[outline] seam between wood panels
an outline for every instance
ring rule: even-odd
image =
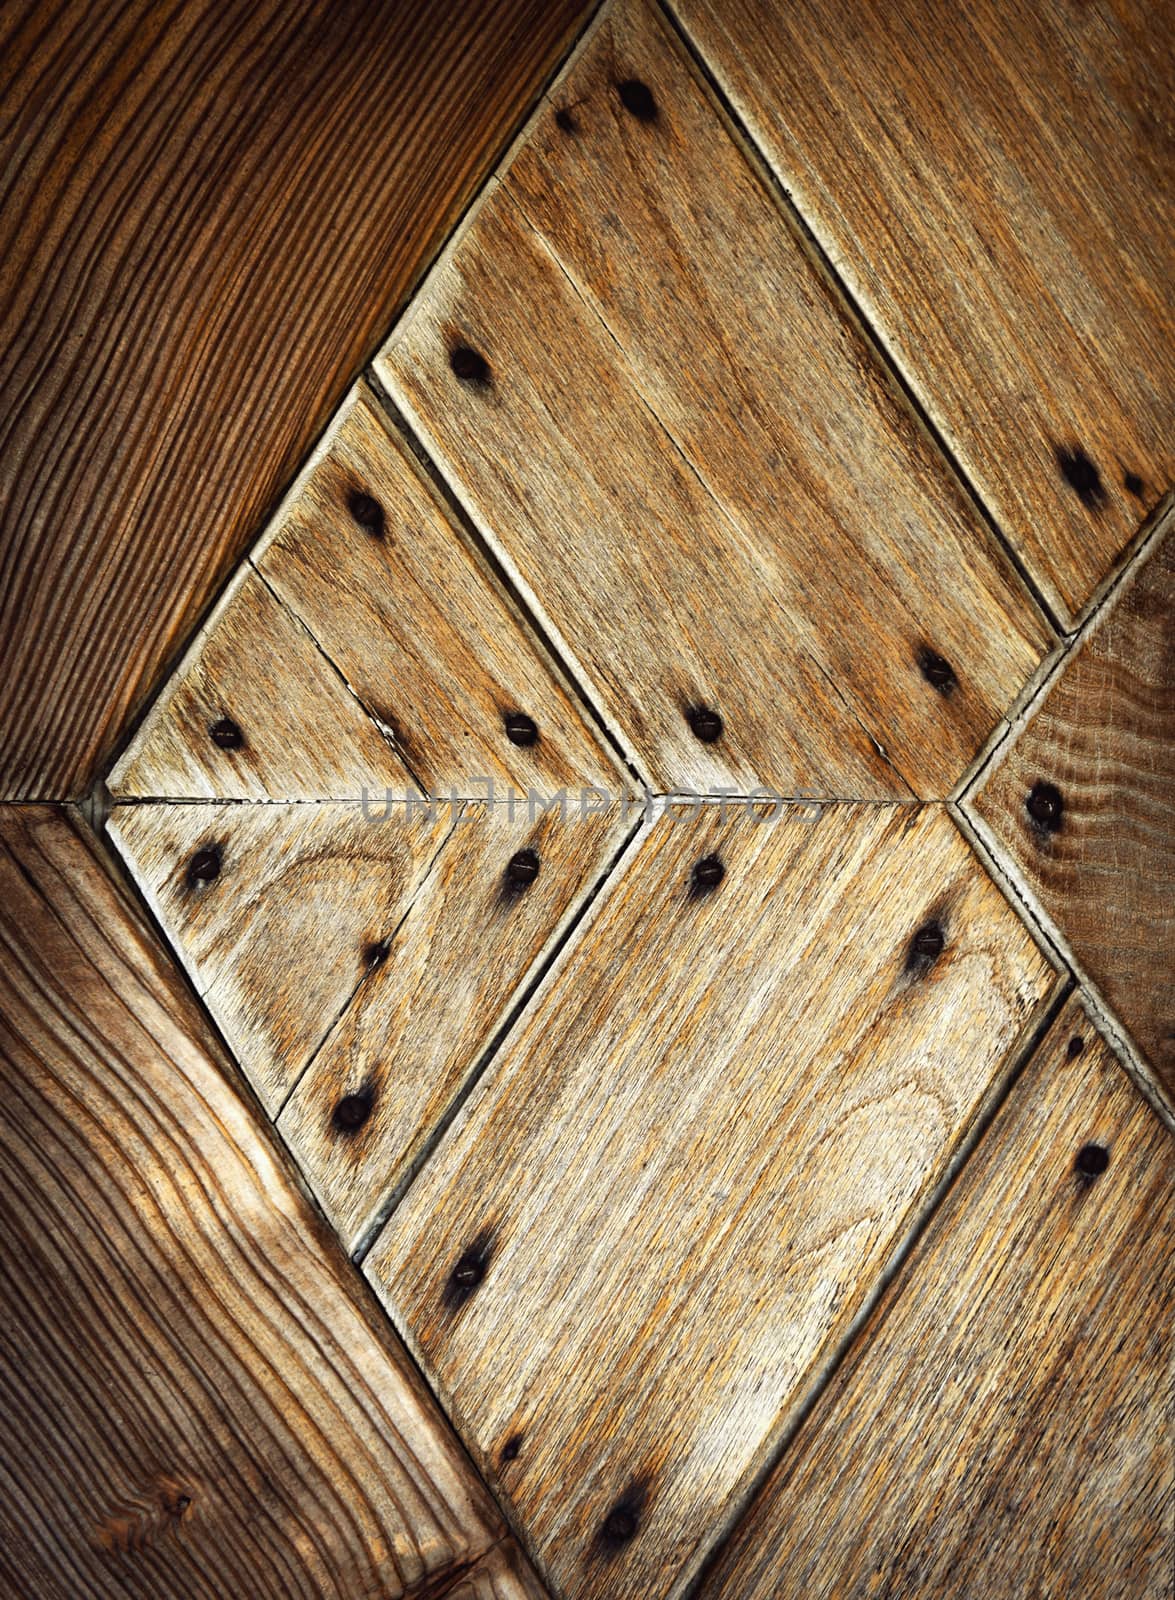
[[[748,1513],[756,1497],[793,1444],[806,1421],[877,1310],[882,1299],[918,1245],[945,1198],[962,1173],[1028,1063],[1039,1048],[1075,987],[1070,975],[1058,971],[1052,991],[1039,1002],[1034,1016],[1029,1018],[1002,1071],[993,1080],[939,1178],[923,1198],[912,1205],[905,1231],[878,1274],[852,1321],[832,1350],[811,1370],[809,1385],[798,1403],[727,1501],[715,1535],[707,1542],[700,1542],[696,1552],[669,1592],[665,1600],[696,1600],[706,1579]]]
[[[356,1293],[356,1308],[363,1326],[372,1326],[373,1337],[391,1335],[408,1375],[434,1407],[439,1424],[449,1430],[463,1466],[484,1503],[485,1512],[495,1511],[505,1532],[492,1540],[475,1558],[474,1566],[508,1538],[514,1526],[485,1475],[479,1470],[462,1435],[412,1345],[401,1336],[366,1275],[349,1259],[338,1233],[303,1174],[290,1147],[266,1111],[217,1022],[194,985],[171,940],[110,836],[91,827],[78,802],[32,802],[76,819],[81,833],[94,848],[100,863],[113,874],[117,885],[129,890],[144,931],[157,943],[162,961],[187,989],[188,995],[217,1049],[212,1062],[218,1073],[223,1073],[228,1090],[237,1092],[284,1175],[318,1221],[318,1232],[330,1240],[328,1249],[337,1250],[340,1270]],[[308,1246],[317,1249],[321,1240],[310,1234]]]
[[[276,1126],[287,1106],[313,1064],[363,989],[374,976],[374,970],[369,967],[361,975],[328,1024],[270,1118]],[[394,941],[434,873],[438,861],[449,843],[460,820],[464,805],[463,801],[452,805],[450,823],[442,838],[435,848],[408,901],[394,927],[377,942],[389,945]],[[297,1161],[296,1153],[290,1145],[291,1153]]]
[[[95,778],[85,793],[16,803],[77,804],[81,809],[90,803],[92,791],[103,786],[208,622],[242,565],[247,561],[311,463],[320,456],[355,385],[412,306],[425,283],[493,181],[494,175],[509,159],[535,119],[536,110],[579,53],[586,39],[597,25],[608,0],[596,0],[581,23],[569,31],[568,41],[552,66],[500,139],[493,140],[486,149],[485,176],[472,190],[448,225],[440,228],[410,276],[387,324],[372,338],[362,356],[345,376],[338,400],[323,411],[310,447],[262,506],[251,533],[241,543],[239,555],[228,562],[222,578],[184,636],[168,656],[95,763]]]
[[[1026,595],[1056,637],[1067,631],[1025,562],[1004,531],[939,426],[927,404],[923,403],[900,363],[834,263],[796,201],[760,147],[696,43],[672,7],[672,0],[654,0],[753,166],[822,277],[827,281],[878,359],[882,373],[895,386],[905,406],[947,466],[1022,585]]]
[[[647,790],[648,782],[618,723],[611,721],[578,661],[558,635],[536,597],[489,528],[461,498],[458,473],[446,467],[439,453],[434,456],[424,441],[427,435],[419,418],[389,392],[374,365],[363,374],[371,392],[410,449],[462,532],[523,624],[528,646],[549,664],[627,773]]]
[[[363,1228],[351,1253],[351,1260],[360,1267],[384,1228],[454,1123],[476,1087],[526,1011],[550,982],[559,968],[588,933],[601,895],[619,879],[638,849],[644,821],[638,818],[604,864],[593,885],[558,927],[521,980],[505,1017],[455,1090],[444,1112],[434,1120],[418,1153],[395,1186],[384,1197]]]

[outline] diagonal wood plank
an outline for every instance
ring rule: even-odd
[[[0,1588],[39,1600],[108,1596],[333,1600],[443,1592],[506,1530],[403,1351],[357,1292],[349,1269],[225,1075],[231,1071],[150,934],[86,842],[56,813],[7,807],[0,814],[0,1072],[3,1078],[0,1186],[6,1241],[0,1343]]]
[[[488,781],[551,793],[564,785],[616,784],[620,769],[585,722],[584,713],[533,636],[528,632],[401,438],[390,429],[365,385],[352,394],[320,450],[252,559],[277,595],[298,615],[364,705],[395,732],[396,746],[426,792],[484,797]]]
[[[365,787],[379,791],[390,785],[403,795],[412,778],[393,744],[350,693],[344,681],[301,624],[285,610],[258,575],[246,567],[235,578],[110,775],[109,786],[114,797],[269,800],[358,798]]]
[[[261,806],[137,805],[116,807],[108,828],[266,1108],[275,1111],[403,918],[454,827],[455,814],[440,806],[432,817],[422,811],[381,826],[357,806],[329,805]]]
[[[1171,1595],[1175,1541],[1175,1479],[1171,1395],[1175,1260],[1168,1248],[1175,1205],[1175,1143],[1135,1092],[1074,998],[1060,1017],[900,1274],[760,1494],[700,1593],[707,1600],[780,1600],[869,1594],[920,1597],[983,1594],[994,1600],[1087,1593],[1109,1600],[1164,1600]]]
[[[626,855],[586,932],[566,955],[387,1225],[366,1263],[373,1282],[425,1366],[476,1457],[494,1477],[546,1573],[565,1597],[675,1593],[720,1530],[728,1507],[808,1391],[1012,1060],[1055,976],[941,809],[829,806],[818,821],[794,807],[773,823],[711,807],[658,821]]]
[[[508,1019],[530,973],[598,883],[629,832],[622,810],[535,816],[502,806],[467,807],[386,948],[304,1073],[277,1123],[348,1251],[361,1244],[385,1204],[410,1173],[435,1129],[498,1028]],[[503,876],[507,863],[530,851],[542,863],[536,880],[524,889]],[[354,1104],[357,1123],[339,1121],[342,1103]],[[378,831],[396,831],[394,820]]]
[[[619,0],[543,108],[525,141],[376,363],[380,376],[406,410],[656,786],[753,787],[867,797],[945,796],[1046,649],[1049,633],[1005,557],[722,119],[657,11],[640,0]],[[701,707],[722,717],[708,732],[695,720]]]
[[[1169,8],[1142,0],[1004,0],[958,7],[939,0],[847,1],[832,22],[822,0],[670,0],[697,46],[909,382],[1062,620],[1071,624],[1128,547],[1146,513],[1175,482],[1175,236],[1169,222],[1175,199],[1169,112],[1171,72]]]
[[[512,1540],[497,1546],[481,1559],[450,1588],[437,1592],[437,1600],[477,1600],[547,1600],[546,1593],[518,1545]]]
[[[28,798],[82,793],[282,490],[416,278],[562,54],[588,8],[581,0],[186,0],[66,0],[50,6],[17,0],[0,19],[0,91],[6,110],[0,137],[0,435],[5,466],[0,658],[0,795]]]
[[[1172,516],[1106,607],[1099,613],[1023,726],[1015,725],[965,806],[998,859],[1049,921],[1128,1030],[1175,1102],[1175,1012],[1170,981],[1175,955],[1171,910],[1175,892],[1175,523]]]

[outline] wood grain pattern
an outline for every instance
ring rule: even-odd
[[[0,1068],[3,1074],[0,1185],[6,1239],[0,1343],[0,1482],[0,1588],[28,1600],[75,1600],[79,1596],[299,1597],[314,1600],[440,1593],[506,1530],[396,1341],[356,1293],[350,1271],[237,1094],[187,992],[94,853],[59,815],[7,807],[0,815]]]
[[[697,1565],[737,1493],[830,1355],[1012,1056],[1054,976],[941,808],[828,807],[818,821],[793,808],[771,824],[713,807],[648,828],[609,881],[592,922],[559,964],[388,1223],[366,1267],[469,1445],[511,1504],[546,1575],[565,1597],[667,1594]],[[717,853],[726,876],[707,892],[692,875],[696,863]],[[937,958],[912,944],[932,923],[942,936]]]
[[[280,800],[359,798],[365,788],[381,793],[391,785],[401,796],[416,785],[391,741],[350,693],[347,685],[298,620],[288,613],[257,574],[246,567],[234,580],[110,775],[109,786],[114,797]]]
[[[582,0],[295,0],[182,0],[160,7],[143,0],[59,0],[5,7],[0,33],[4,185],[0,189],[0,379],[4,506],[0,713],[5,729],[0,794],[22,797],[79,794],[194,622],[351,381],[434,247],[477,185],[586,13]]]
[[[495,1547],[452,1587],[443,1590],[445,1600],[547,1600],[546,1593],[517,1543],[511,1540]]]
[[[637,0],[620,0],[544,107],[527,140],[378,359],[378,371],[425,437],[658,788],[815,790],[828,795],[904,798],[948,794],[1044,651],[1048,632],[1005,558],[716,111],[658,12]],[[701,702],[726,719],[722,739],[706,746],[693,737],[685,712]],[[488,377],[455,375],[450,358],[464,346],[485,360]],[[933,655],[948,677],[936,688],[923,669]]]
[[[966,805],[996,855],[1051,922],[1127,1029],[1174,1100],[1175,1096],[1175,1011],[1171,981],[1175,952],[1171,907],[1175,899],[1175,536],[1175,516],[1105,610],[1099,614],[1023,728],[1015,727]],[[1057,795],[1058,815],[1040,821],[1031,812],[1050,790]]]
[[[262,806],[146,805],[117,806],[108,825],[137,882],[178,951],[193,980],[265,1106],[274,1114],[368,971],[373,949],[395,933],[453,829],[457,814],[445,806],[407,816],[402,802],[396,818],[384,824],[370,819],[359,806],[327,805]],[[197,855],[208,850],[217,852],[217,876],[205,881],[192,872]]]
[[[359,386],[332,427],[325,448],[292,494],[253,560],[277,595],[298,615],[364,705],[395,731],[396,745],[423,790],[484,798],[487,780],[550,793],[564,785],[617,784],[618,767],[585,722],[583,710],[523,624],[400,437],[392,432],[366,386]],[[536,735],[530,744],[509,740],[504,719],[513,712],[530,717]]]
[[[1169,1600],[1175,1545],[1175,1453],[1171,1407],[1175,1258],[1168,1247],[1175,1204],[1175,1144],[1132,1087],[1074,999],[1062,1014],[933,1221],[700,1591],[706,1600],[815,1600],[819,1597],[985,1595],[997,1600],[1085,1593],[1103,1600]],[[1090,1144],[1107,1152],[1109,1166],[1099,1175],[1082,1175],[1075,1159]]]
[[[349,1251],[362,1240],[387,1197],[400,1185],[497,1029],[509,1016],[529,972],[605,872],[629,830],[619,808],[562,821],[556,811],[531,819],[523,806],[515,816],[501,806],[466,808],[391,939],[386,957],[367,976],[291,1095],[277,1124]],[[502,874],[515,852],[534,851],[542,864],[538,877],[525,891],[512,890]],[[360,1128],[339,1130],[335,1112],[342,1096],[361,1094],[369,1112]],[[394,820],[374,831],[394,832]]]
[[[1145,513],[1175,481],[1175,252],[1169,7],[1144,0],[985,0],[962,9],[943,0],[848,1],[832,21],[822,0],[671,0],[676,11],[807,221],[1057,613],[1071,624],[1134,536]]]

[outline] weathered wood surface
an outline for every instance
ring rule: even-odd
[[[1171,158],[1171,12],[1146,0],[981,0],[964,8],[939,0],[849,1],[832,16],[821,0],[671,0],[674,9],[921,401],[1061,618],[1072,620],[1124,552],[1147,510],[1175,480],[1175,229],[1175,165]]]
[[[0,367],[5,510],[0,717],[5,728],[0,794],[26,797],[80,794],[196,619],[402,302],[406,291],[554,66],[587,8],[580,0],[416,0],[390,7],[364,0],[152,5],[143,0],[9,5],[0,24],[4,185],[0,192]]]
[[[1015,727],[966,806],[1003,864],[1046,916],[1128,1030],[1175,1103],[1175,924],[1171,913],[1175,900],[1175,536],[1168,527],[1093,624],[1023,728]]]
[[[362,702],[394,733],[397,747],[422,789],[484,798],[487,781],[550,793],[563,785],[616,784],[619,771],[533,635],[522,623],[402,439],[392,431],[366,386],[359,387],[334,425],[321,457],[315,460],[252,559],[275,592],[300,618]]]
[[[948,794],[1048,645],[1046,628],[996,543],[717,112],[656,9],[620,0],[548,100],[527,140],[376,362],[381,377],[411,417],[657,788],[816,790],[827,795],[907,798]],[[718,712],[726,725],[716,743],[695,739],[686,712],[701,705]]]
[[[458,1445],[394,1338],[356,1292],[350,1270],[225,1074],[232,1074],[151,935],[87,844],[55,813],[7,808],[0,815],[0,1070],[3,1074],[0,1182],[6,1240],[0,1366],[3,1495],[0,1500],[0,1585],[6,1594],[60,1600],[81,1595],[305,1598],[440,1593],[506,1531]]]
[[[346,683],[297,618],[286,610],[259,576],[246,566],[231,584],[110,775],[109,786],[114,797],[279,800],[359,798],[365,788],[381,794],[389,785],[402,797],[415,783],[391,740],[350,693]]]
[[[279,1119],[279,1127],[348,1250],[359,1244],[383,1204],[400,1185],[498,1028],[507,1020],[531,969],[602,877],[630,829],[618,807],[581,818],[573,809],[563,821],[556,811],[531,819],[527,808],[466,806],[396,931],[304,1074]],[[507,874],[509,861],[528,851],[537,855],[541,867],[533,884],[512,885]],[[339,1107],[349,1097],[357,1097],[358,1126],[340,1125]],[[394,833],[399,825],[393,818],[374,831]]]
[[[396,931],[454,826],[455,816],[446,806],[408,818],[401,802],[397,819],[384,824],[368,819],[360,806],[326,805],[259,806],[141,805],[116,807],[108,825],[137,882],[184,961],[195,984],[266,1107],[275,1114],[311,1056],[360,985],[378,947]]]
[[[382,1232],[365,1266],[477,1458],[495,1478],[550,1579],[566,1597],[668,1594],[717,1536],[729,1505],[844,1334],[1018,1048],[1055,977],[941,808],[828,807],[818,822],[796,808],[772,825],[707,807],[697,817],[655,823],[621,861],[585,931],[561,961]],[[726,875],[708,890],[694,868],[718,854]]]
[[[1062,1014],[879,1307],[765,1486],[700,1592],[708,1600],[843,1600],[849,1596],[989,1596],[993,1600],[1085,1594],[1104,1600],[1170,1600],[1175,1570],[1175,1444],[1171,1409],[1175,1268],[1170,1242],[1175,1210],[1175,1146],[1073,1000]]]
[[[476,1565],[452,1587],[443,1589],[444,1600],[547,1600],[547,1595],[521,1549],[515,1541],[509,1540],[496,1547],[478,1561]]]

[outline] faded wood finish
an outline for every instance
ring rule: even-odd
[[[108,825],[137,882],[184,961],[193,980],[267,1109],[275,1114],[311,1056],[357,990],[379,947],[395,933],[454,826],[455,814],[446,806],[407,818],[402,802],[396,819],[383,824],[367,818],[360,806],[324,805],[263,806],[143,805],[117,807]]]
[[[700,1593],[707,1600],[810,1600],[870,1595],[1023,1597],[1089,1594],[1104,1600],[1170,1600],[1175,1546],[1175,1448],[1171,1409],[1175,1268],[1170,1242],[1175,1210],[1175,1147],[1073,1000],[1059,1019],[892,1287],[760,1494]],[[1092,1146],[1109,1156],[1101,1174]]]
[[[1073,620],[1130,543],[1146,511],[1175,481],[1175,251],[1169,6],[1141,0],[986,0],[961,8],[941,0],[849,1],[832,15],[821,0],[671,0],[697,46],[948,443],[1061,618]]]
[[[280,1117],[279,1127],[349,1251],[364,1238],[383,1205],[400,1185],[496,1031],[508,1019],[529,972],[605,873],[628,831],[619,809],[561,821],[556,812],[531,820],[524,807],[512,818],[508,807],[467,807],[392,937],[385,956],[370,972],[309,1066]],[[535,852],[541,864],[536,881],[525,887],[510,884],[506,864],[526,850]],[[339,1126],[338,1106],[348,1096],[358,1098],[365,1112],[359,1126]],[[393,820],[375,831],[395,832]]]
[[[356,1293],[351,1273],[226,1076],[230,1070],[157,945],[90,849],[63,819],[47,811],[6,809],[0,817],[0,1067],[3,1074],[0,1185],[6,1239],[1,1340],[0,1586],[6,1594],[58,1600],[87,1596],[361,1600],[369,1595],[441,1594],[505,1529],[399,1345]]]
[[[625,856],[586,931],[558,967],[379,1237],[366,1268],[477,1458],[495,1478],[550,1579],[566,1597],[666,1595],[697,1565],[738,1493],[841,1339],[1013,1056],[1055,977],[941,808],[828,807],[818,822],[795,808],[773,825],[706,807],[697,817],[658,821]],[[723,881],[707,891],[693,869],[713,853],[726,865]]]
[[[581,708],[519,619],[401,438],[393,433],[366,387],[360,385],[333,426],[326,447],[308,470],[252,560],[281,599],[298,615],[364,705],[395,733],[396,747],[425,791],[484,798],[488,780],[549,793],[565,785],[617,784],[617,768],[588,727]],[[507,728],[510,716],[529,718],[532,727]]]
[[[714,107],[659,13],[637,0],[620,0],[543,108],[522,146],[377,362],[379,373],[406,409],[657,787],[813,789],[828,795],[903,798],[948,794],[1046,648],[1049,634],[1000,550]],[[726,721],[717,743],[694,738],[686,712],[704,704]]]
[[[967,807],[1003,864],[1044,913],[1129,1031],[1175,1103],[1175,1005],[1171,983],[1175,960],[1172,908],[1175,903],[1175,537],[1173,516],[1166,531],[1093,624],[1023,728],[1015,727]]]
[[[73,0],[6,6],[0,32],[4,184],[0,191],[0,437],[5,462],[0,707],[5,732],[0,794],[27,797],[81,793],[290,476],[448,226],[476,187],[587,12],[580,0],[298,0],[293,4]]]
[[[402,797],[414,784],[392,741],[348,691],[346,683],[299,621],[288,613],[255,572],[246,567],[235,579],[109,777],[114,797],[278,800],[359,798],[365,787],[381,794],[389,785]]]

